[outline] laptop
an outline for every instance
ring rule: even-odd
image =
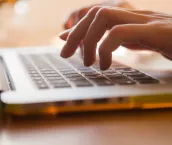
[[[170,76],[163,77],[160,75],[157,76],[152,73],[144,72],[114,61],[111,67],[105,71],[100,71],[98,60],[92,67],[84,67],[81,57],[77,53],[72,57],[68,59],[64,59],[59,56],[59,49],[55,48],[44,47],[40,48],[34,48],[1,50],[0,55],[0,74],[1,106],[3,106],[3,111],[7,114],[16,116],[35,115],[39,114],[43,115],[54,115],[62,113],[98,111],[107,110],[140,109],[165,108],[172,107],[172,72]]]

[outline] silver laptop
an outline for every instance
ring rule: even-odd
[[[113,61],[111,68],[105,71],[100,70],[98,61],[91,67],[84,67],[82,60],[78,54],[68,59],[59,58],[58,49],[54,48],[29,48],[27,49],[19,49],[5,50],[1,51],[0,60],[1,102],[1,106],[3,105],[4,112],[11,115],[19,115],[17,116],[40,114],[53,114],[73,112],[79,112],[107,110],[136,109],[135,108],[143,109],[162,108],[172,107],[172,74],[165,77],[160,75],[157,77],[153,74],[147,72],[143,72]]]

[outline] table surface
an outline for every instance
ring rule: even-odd
[[[0,134],[0,144],[3,145],[52,145],[56,144],[67,145],[110,145],[114,144],[121,145],[143,145],[147,144],[154,145],[172,145],[172,110],[149,110],[143,111],[121,111],[105,112],[69,115],[60,116],[56,117],[42,118],[13,119],[8,117],[3,129],[1,129]],[[170,3],[171,5],[172,0],[129,0],[135,7],[145,9],[152,9],[157,11],[161,11],[169,13],[172,13]],[[68,5],[74,8],[84,5],[88,2],[87,1],[83,2],[75,0],[76,2],[72,1],[72,2],[67,1]],[[61,15],[65,13],[65,1],[60,3],[59,10],[59,21],[62,22],[62,18]],[[14,45],[14,41],[6,42],[1,40],[2,38],[0,36],[0,44],[2,47]],[[36,5],[33,0],[29,1],[34,4],[35,8],[40,4],[40,0],[38,0]],[[15,46],[24,45],[16,41],[15,41]],[[46,1],[40,5],[46,7]],[[54,5],[55,0],[51,0],[51,4]],[[33,14],[38,16],[37,12],[32,11]],[[18,40],[21,35],[16,34]],[[20,17],[21,23],[23,19],[20,15]],[[8,11],[9,16],[12,11]],[[60,24],[58,30],[60,32]],[[39,31],[44,33],[47,31]],[[56,24],[52,25],[49,25],[53,27]],[[35,30],[34,27],[30,29]],[[28,36],[24,39],[27,40]],[[29,23],[30,21],[26,21]],[[47,25],[50,23],[46,23]]]

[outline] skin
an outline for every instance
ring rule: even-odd
[[[61,53],[61,57],[66,58],[71,57],[76,51],[79,45],[82,45],[84,48],[84,66],[90,66],[94,64],[96,57],[96,48],[98,49],[100,60],[100,67],[103,71],[109,68],[112,62],[112,52],[116,50],[120,45],[126,46],[131,49],[141,50],[142,49],[147,49],[152,51],[156,51],[160,53],[166,57],[170,59],[172,58],[172,16],[161,13],[151,11],[135,10],[113,7],[95,6],[89,10],[85,16],[75,25],[69,29],[62,33],[61,32],[60,38],[66,41],[66,43],[63,48]],[[103,40],[99,47],[97,48],[97,43],[101,40],[103,36],[108,30],[107,37]]]
[[[103,6],[118,7],[130,9],[134,9],[134,8],[131,4],[124,0],[99,0],[103,2],[99,2],[99,3],[87,6],[74,11],[71,13],[70,14],[67,18],[64,23],[64,29],[66,30],[70,29],[78,23],[88,12],[92,7],[97,6]],[[80,52],[82,59],[84,55],[84,47],[82,43],[81,43],[79,47],[80,48]],[[67,36],[65,35],[60,35],[62,38],[63,39],[65,40]],[[62,32],[61,34],[62,34],[66,32]]]

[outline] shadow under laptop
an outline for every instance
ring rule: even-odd
[[[60,114],[55,116],[49,115],[51,116],[44,116],[38,115],[18,117],[14,116],[6,116],[4,126],[11,131],[23,131],[28,130],[26,131],[33,130],[51,128],[51,127],[56,128],[77,127],[92,126],[96,125],[97,126],[101,125],[119,124],[119,123],[124,125],[130,123],[139,124],[143,122],[154,123],[166,121],[168,122],[168,121],[172,122],[172,109],[154,109],[150,110],[132,110],[114,111],[110,111],[92,112],[78,113],[74,113]]]

